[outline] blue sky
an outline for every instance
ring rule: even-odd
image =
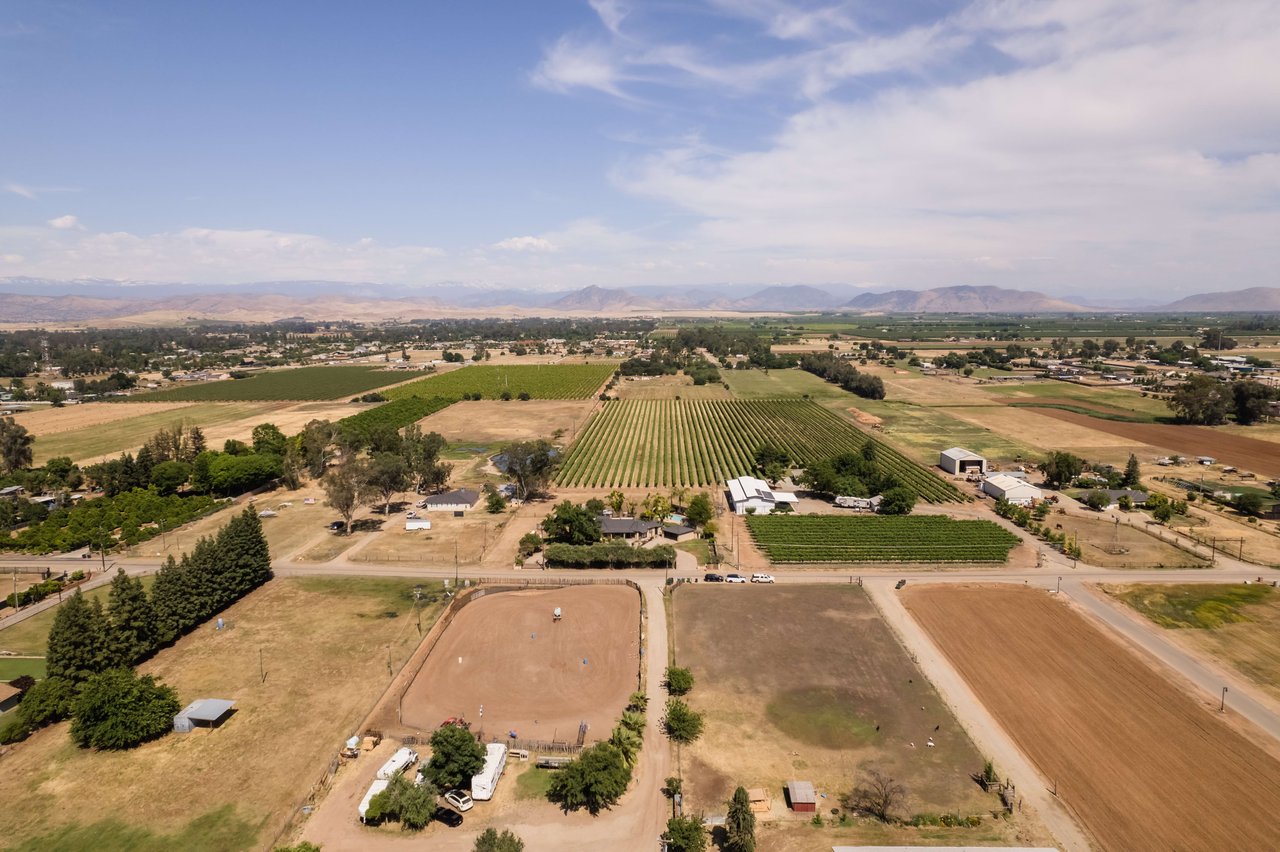
[[[1190,0],[1014,0],[833,3],[769,0],[417,3],[87,3],[9,1],[0,14],[0,275],[204,282],[311,279],[556,288],[601,285],[843,283],[880,289],[968,283],[1034,287],[1061,294],[1143,296],[1280,283],[1280,1],[1233,0],[1229,16],[1220,4]]]

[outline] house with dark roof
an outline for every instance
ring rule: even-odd
[[[473,509],[481,497],[479,492],[469,489],[461,488],[429,496],[418,503],[418,507],[431,511],[441,511],[464,512]]]
[[[632,518],[625,518],[601,515],[598,519],[604,539],[620,539],[632,542],[644,542],[654,537],[660,526],[659,522]]]

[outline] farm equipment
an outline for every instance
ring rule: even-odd
[[[449,717],[442,722],[438,728],[457,727],[466,730],[470,730],[471,723],[466,721],[463,717]]]
[[[561,607],[555,607],[553,611],[553,622],[558,622],[562,620],[562,611]]]

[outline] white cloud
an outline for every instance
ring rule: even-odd
[[[606,28],[616,34],[620,33],[622,23],[629,13],[630,9],[627,5],[619,0],[588,0],[590,6],[596,13]]]
[[[558,40],[535,69],[531,78],[535,85],[549,90],[563,92],[581,88],[596,90],[619,97],[626,97],[621,88],[623,77],[609,48],[596,43],[582,42],[566,36]]]
[[[47,224],[52,228],[58,230],[82,230],[83,226],[79,222],[78,217],[68,214],[48,220]]]
[[[540,237],[532,236],[518,236],[505,239],[494,244],[494,247],[502,250],[520,252],[550,252],[556,250],[556,246],[548,240]]]
[[[18,184],[10,183],[5,186],[6,191],[34,201],[37,197],[36,192],[31,188]]]

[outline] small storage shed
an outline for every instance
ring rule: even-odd
[[[787,781],[786,788],[788,803],[792,811],[799,813],[815,813],[817,809],[816,794],[812,782],[799,780]]]
[[[23,693],[18,689],[6,683],[0,683],[0,712],[6,712],[16,707],[20,702]]]
[[[765,788],[751,788],[747,790],[750,809],[753,814],[760,815],[767,815],[771,813],[772,809],[772,801],[770,796]]]
[[[195,700],[174,717],[174,733],[189,733],[196,727],[205,727],[212,728],[217,727],[229,717],[233,710],[235,702],[230,700],[211,698],[204,698]]]
[[[1042,493],[1040,489],[1022,480],[1002,474],[997,474],[982,480],[982,491],[996,499],[1003,499],[1012,504],[1025,506],[1042,499]]]
[[[964,475],[971,472],[982,474],[987,471],[987,462],[985,458],[967,449],[959,447],[953,447],[941,452],[939,458],[939,466],[944,470],[954,475]]]
[[[662,533],[665,539],[680,542],[691,540],[697,538],[697,532],[695,528],[679,524],[669,524],[662,527]]]

